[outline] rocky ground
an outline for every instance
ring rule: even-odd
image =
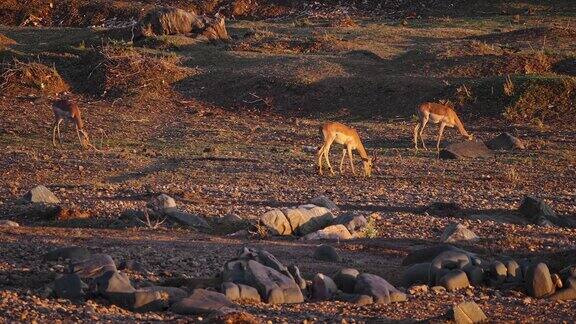
[[[184,78],[151,90],[143,78],[137,80],[148,96],[132,98],[133,92],[110,98],[77,80],[92,80],[102,61],[87,61],[102,41],[93,30],[0,27],[0,32],[15,40],[0,42],[0,58],[35,59],[58,70],[80,104],[94,145],[101,150],[81,150],[70,124],[63,127],[64,148],[51,148],[52,117],[48,102],[34,91],[0,97],[0,219],[19,223],[18,227],[0,222],[0,319],[10,322],[89,321],[116,322],[149,321],[208,322],[209,315],[182,315],[172,311],[134,312],[115,305],[101,294],[72,302],[55,296],[51,283],[69,270],[66,260],[45,261],[44,254],[60,247],[78,246],[111,256],[118,267],[126,260],[139,264],[135,269],[123,269],[136,289],[156,284],[181,286],[191,294],[193,279],[213,279],[242,247],[266,249],[285,265],[297,265],[306,281],[321,273],[331,276],[344,267],[380,276],[407,295],[407,302],[363,305],[333,300],[318,301],[309,298],[298,304],[237,303],[241,309],[267,322],[333,322],[452,321],[449,310],[461,301],[475,301],[490,321],[570,322],[576,317],[575,302],[532,297],[522,284],[507,289],[484,284],[446,292],[412,292],[403,283],[404,259],[411,251],[443,243],[445,229],[455,221],[473,232],[478,239],[452,243],[478,256],[486,264],[505,259],[545,261],[553,274],[576,262],[576,229],[570,226],[541,226],[518,210],[526,195],[544,200],[567,225],[576,221],[576,134],[573,125],[551,114],[570,104],[573,57],[571,16],[555,12],[543,15],[523,12],[521,17],[499,16],[483,19],[436,18],[404,21],[352,20],[358,26],[327,26],[325,20],[296,19],[285,22],[231,22],[232,43],[224,46],[197,46],[179,38],[161,38],[158,44],[119,44],[139,53],[128,58],[147,65],[146,55],[171,58],[168,62],[187,69]],[[412,150],[413,110],[417,101],[443,99],[456,100],[468,90],[474,93],[463,101],[462,121],[478,141],[487,141],[506,131],[522,140],[526,149],[497,151],[489,158],[448,160],[438,159],[435,151]],[[334,217],[350,213],[371,219],[369,227],[350,240],[314,241],[268,233],[258,220],[270,209],[301,206],[321,194],[338,205]],[[339,120],[357,128],[370,155],[378,157],[372,178],[351,175],[347,165],[344,174],[318,176],[314,151],[321,143],[319,127],[324,120]],[[562,78],[566,92],[536,92],[520,98],[542,113],[529,120],[502,113],[509,103],[483,101],[484,94],[499,92],[509,73],[519,93],[524,79]],[[150,214],[151,224],[144,224],[146,203],[161,194],[172,196],[179,211],[196,222],[193,227],[178,222],[167,214]],[[36,185],[45,185],[59,200],[56,207],[26,203],[20,199]],[[315,249],[324,242],[338,249],[341,261],[321,261],[314,258]],[[461,139],[454,129],[448,129],[443,146]],[[430,125],[426,132],[429,147],[433,147],[437,128]],[[537,99],[559,97],[547,111]],[[338,169],[340,150],[333,146],[331,162]],[[103,79],[118,90],[123,88],[110,79]],[[486,87],[473,82],[494,81]]]

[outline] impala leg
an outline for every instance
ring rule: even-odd
[[[420,130],[419,133],[423,148],[425,149],[423,150],[427,150],[423,137],[423,133],[426,125],[427,125],[428,121],[428,117],[424,117],[422,121],[421,122]]]
[[[60,119],[57,124],[57,129],[58,141],[61,148],[62,146],[62,142],[60,130],[60,126],[63,121],[63,119]]]
[[[53,126],[52,135],[52,143],[54,147],[58,146],[56,144],[56,133],[57,129],[58,121],[55,121]]]
[[[441,123],[440,126],[438,138],[436,147],[438,152],[440,151],[440,144],[443,134],[444,129],[446,126],[446,124],[445,123]]]
[[[347,147],[348,154],[349,156],[350,164],[352,171],[353,175],[356,175],[354,167],[353,159],[352,154],[352,149],[351,147]]]
[[[420,123],[421,122],[417,123],[414,129],[413,139],[414,143],[415,150],[418,151],[418,132],[420,127]]]
[[[346,154],[346,149],[343,149],[342,152],[342,156],[340,164],[340,173],[343,174],[343,165]]]
[[[334,175],[334,172],[329,160],[329,154],[330,148],[335,138],[334,136],[327,141],[326,146],[324,151],[324,155],[326,163],[327,164],[332,175]]]
[[[323,175],[322,159],[323,157],[325,145],[326,144],[322,145],[317,154],[318,156],[319,175]]]

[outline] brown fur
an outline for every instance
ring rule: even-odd
[[[53,130],[53,146],[57,147],[56,142],[56,135],[58,135],[58,139],[61,146],[60,125],[65,120],[71,121],[75,126],[80,143],[85,148],[91,145],[89,140],[88,133],[84,129],[84,124],[81,115],[80,109],[76,102],[69,99],[60,99],[53,102],[52,107],[55,119]]]
[[[416,111],[420,120],[414,129],[414,141],[415,149],[418,150],[418,137],[419,135],[425,150],[426,148],[422,135],[425,127],[429,121],[436,124],[440,124],[440,127],[437,144],[437,149],[438,151],[443,132],[445,127],[456,127],[463,136],[469,140],[473,140],[473,136],[466,131],[463,124],[453,109],[445,105],[427,102],[419,106]]]
[[[348,153],[353,174],[355,173],[352,155],[352,150],[358,150],[363,162],[364,172],[365,176],[369,177],[371,175],[373,160],[367,155],[366,151],[356,130],[338,122],[327,122],[320,129],[324,142],[318,153],[318,159],[319,173],[323,175],[322,158],[324,157],[331,173],[334,173],[328,158],[330,148],[333,142],[344,145],[343,153],[340,165],[340,173],[343,173],[343,164],[346,152]]]

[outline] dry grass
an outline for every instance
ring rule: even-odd
[[[18,60],[14,60],[13,62],[3,67],[0,77],[0,89],[4,94],[17,95],[57,94],[69,90],[69,86],[62,78],[58,72],[54,67],[50,67],[40,63],[32,62],[22,62]]]

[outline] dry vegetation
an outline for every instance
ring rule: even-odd
[[[39,256],[54,247],[80,245],[111,255],[117,260],[139,260],[148,271],[129,273],[136,285],[157,284],[176,278],[209,278],[244,245],[266,248],[284,262],[297,261],[307,280],[320,271],[329,274],[345,265],[381,275],[397,286],[403,269],[401,260],[412,248],[437,244],[443,229],[454,220],[463,223],[482,238],[476,244],[459,244],[489,260],[502,257],[548,259],[554,271],[574,261],[575,229],[539,227],[528,223],[515,212],[525,194],[544,198],[560,215],[576,218],[576,110],[576,51],[573,1],[537,4],[532,1],[353,1],[357,7],[346,10],[327,0],[311,6],[302,1],[226,1],[55,1],[52,9],[45,0],[1,2],[0,25],[0,146],[4,152],[0,157],[0,219],[16,220],[22,227],[0,230],[0,322],[57,319],[76,321],[193,321],[198,319],[164,312],[137,314],[97,300],[76,305],[43,295],[45,285],[65,269],[42,261]],[[426,320],[445,321],[441,315],[456,302],[474,299],[493,321],[556,322],[574,319],[575,302],[558,303],[545,300],[526,300],[522,292],[478,288],[470,296],[460,293],[421,296],[399,305],[357,306],[337,301],[278,306],[242,304],[248,312],[274,322],[294,322],[315,318],[320,321]],[[298,205],[319,194],[328,195],[346,212],[381,214],[381,219],[371,220],[363,239],[332,243],[342,251],[343,263],[318,262],[311,257],[317,243],[272,237],[256,219],[269,208]],[[487,160],[442,161],[429,152],[415,154],[411,149],[414,108],[422,101],[441,101],[457,109],[467,128],[483,141],[506,131],[526,141],[527,150],[501,153]],[[227,44],[205,44],[183,36],[160,36],[133,43],[130,29],[79,28],[139,18],[147,8],[160,2],[202,12],[222,12],[244,19],[227,21],[232,41]],[[331,118],[357,127],[370,153],[378,156],[381,172],[368,179],[341,176],[317,177],[311,150],[319,144],[318,124]],[[69,89],[82,108],[87,129],[102,152],[84,151],[70,141],[75,132],[63,125],[65,148],[56,151],[50,147],[52,112],[47,97]],[[162,192],[172,196],[183,210],[205,217],[213,229],[198,231],[143,212],[146,201]],[[62,199],[61,209],[37,210],[17,201],[27,190],[41,183]],[[459,214],[435,214],[426,208],[436,202],[452,202],[460,207]],[[225,236],[246,228],[253,232],[245,237]],[[223,218],[236,214],[243,220],[230,225]],[[446,131],[448,141],[457,140],[454,129]],[[431,145],[434,132],[430,128],[427,139]],[[17,27],[23,23],[41,28]]]

